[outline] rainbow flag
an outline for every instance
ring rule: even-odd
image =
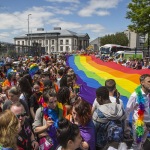
[[[131,94],[140,83],[139,81],[139,77],[143,74],[148,73],[146,74],[150,74],[150,69],[135,70],[130,68],[128,68],[114,62],[104,62],[98,58],[94,58],[96,57],[94,56],[73,55],[67,57],[67,65],[71,67],[74,71],[77,76],[77,82],[80,86],[80,96],[91,104],[92,104],[96,96],[96,89],[101,86],[104,86],[105,80],[110,79],[115,79],[117,88],[121,95],[121,99],[123,100],[124,106],[126,106],[127,101]]]
[[[37,64],[35,63],[34,63],[30,65],[29,69],[29,73],[31,76],[32,77],[38,72],[39,68]]]

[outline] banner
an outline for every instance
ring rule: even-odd
[[[67,59],[67,65],[71,67],[74,71],[77,76],[77,82],[80,86],[80,96],[91,104],[92,104],[96,96],[96,89],[101,86],[104,86],[105,82],[105,80],[110,79],[114,79],[116,82],[116,86],[121,95],[121,99],[123,100],[124,106],[126,106],[127,101],[131,94],[140,83],[139,81],[139,77],[143,74],[150,74],[150,70],[148,69],[135,70],[121,65],[114,62],[104,62],[98,58],[97,58],[93,56],[73,55],[69,55]]]

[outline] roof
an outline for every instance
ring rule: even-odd
[[[84,37],[88,35],[87,33],[78,33],[68,30],[64,29],[66,30],[51,30],[46,32],[44,31],[39,31],[32,33],[29,34],[33,37],[39,36],[37,37],[42,36],[46,36],[44,35],[51,36],[58,36],[56,35],[63,36],[71,36]],[[13,39],[20,38],[27,38],[27,34],[23,36],[20,36],[16,37]]]

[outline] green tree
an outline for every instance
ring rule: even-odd
[[[17,56],[17,53],[13,50],[8,50],[7,52],[7,56],[8,55],[12,57]]]
[[[132,2],[128,4],[128,9],[129,9],[126,14],[126,18],[131,20],[131,24],[127,27],[132,31],[133,31],[137,33],[141,33],[143,34],[150,33],[150,0],[132,0]]]
[[[133,31],[137,33],[144,34],[142,35],[148,34],[147,44],[144,44],[148,46],[148,56],[149,54],[149,47],[150,43],[149,39],[150,35],[150,0],[132,0],[132,2],[128,4],[128,10],[126,14],[126,18],[131,20],[131,24],[127,27],[132,31]]]
[[[110,44],[116,44],[124,46],[127,46],[129,42],[127,37],[126,34],[125,34],[121,32],[122,33],[117,32],[119,33],[109,35],[105,35],[105,36],[101,38],[101,45]]]

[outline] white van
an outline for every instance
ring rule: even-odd
[[[118,45],[116,44],[105,44],[105,45],[100,47],[100,52],[103,56],[103,54],[106,55],[110,55],[111,56],[115,53],[119,51],[126,51],[124,50],[129,51],[132,49],[130,47]]]
[[[143,51],[119,51],[115,53],[113,57],[115,58],[113,59],[120,59],[118,58],[127,59],[132,58],[133,59],[138,58],[139,59],[143,59]]]

